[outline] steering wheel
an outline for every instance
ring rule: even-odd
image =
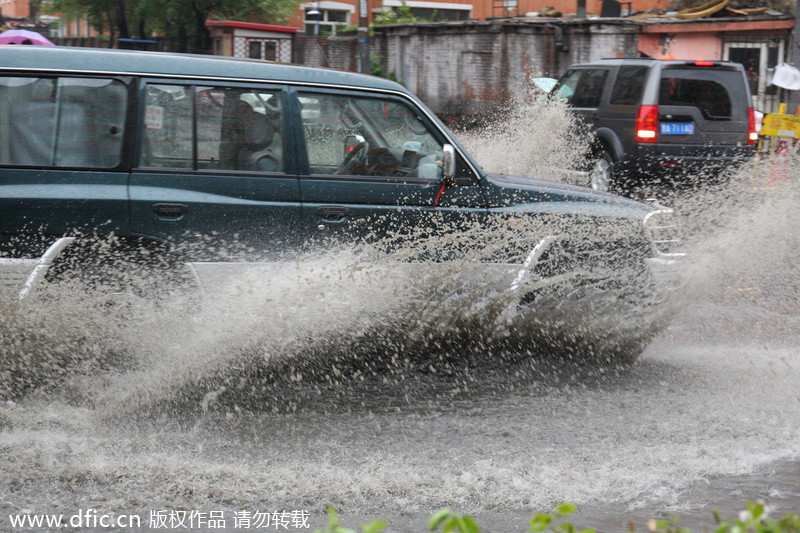
[[[366,158],[368,150],[368,141],[362,141],[354,146],[352,150],[347,155],[334,173],[335,175],[344,174],[348,174],[356,164],[361,164],[362,166],[366,166]]]

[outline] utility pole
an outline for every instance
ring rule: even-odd
[[[796,5],[795,12],[796,21],[790,41],[790,52],[788,56],[787,62],[794,65],[795,67],[800,68],[800,9],[800,5]],[[800,105],[800,90],[793,91],[789,91],[789,95],[787,101],[787,113],[792,114]]]
[[[358,35],[358,54],[359,60],[358,71],[361,73],[370,73],[370,50],[368,30],[368,9],[367,0],[359,0],[359,12]]]

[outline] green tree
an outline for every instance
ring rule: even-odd
[[[126,38],[134,37],[145,38],[155,33],[177,43],[174,51],[185,52],[209,52],[211,48],[211,38],[205,22],[210,19],[227,19],[276,24],[284,24],[295,10],[300,0],[53,0],[48,11],[75,18],[82,16],[87,17],[91,25],[102,34],[108,33],[111,37]]]
[[[398,8],[394,10],[381,11],[375,15],[373,25],[408,24],[422,22],[436,22],[438,17],[438,11],[434,10],[429,18],[419,17],[415,15],[405,1],[403,0]]]

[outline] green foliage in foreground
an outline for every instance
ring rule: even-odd
[[[328,524],[324,532],[321,530],[315,530],[314,533],[356,533],[358,531],[342,526],[339,521],[338,516],[335,510],[332,506],[328,506]],[[385,521],[377,520],[367,524],[362,524],[362,533],[378,533],[385,530],[388,525]]]
[[[741,512],[736,520],[730,521],[720,515],[719,511],[714,511],[712,518],[714,523],[713,530],[703,529],[715,533],[800,533],[800,515],[789,513],[778,519],[769,518],[768,507],[763,503],[747,502],[747,509]],[[528,532],[533,533],[547,532],[556,533],[598,533],[593,528],[579,529],[571,523],[563,520],[577,509],[575,505],[568,503],[561,503],[553,513],[538,513],[530,519]],[[443,509],[430,516],[428,530],[444,533],[480,533],[480,528],[473,518],[455,513],[449,509]],[[677,517],[660,520],[653,519],[648,522],[648,533],[692,533],[691,530],[680,528]],[[313,533],[359,533],[355,530],[340,525],[337,513],[333,507],[328,506],[328,525],[324,531],[318,529]],[[377,520],[361,526],[361,533],[380,533],[389,526],[385,521]]]

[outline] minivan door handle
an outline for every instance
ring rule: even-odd
[[[349,208],[342,206],[321,206],[317,208],[316,213],[322,222],[333,223],[342,222],[348,217],[350,212]]]
[[[188,206],[183,204],[175,203],[158,203],[152,205],[152,211],[157,215],[161,217],[175,219],[180,218],[188,212]]]

